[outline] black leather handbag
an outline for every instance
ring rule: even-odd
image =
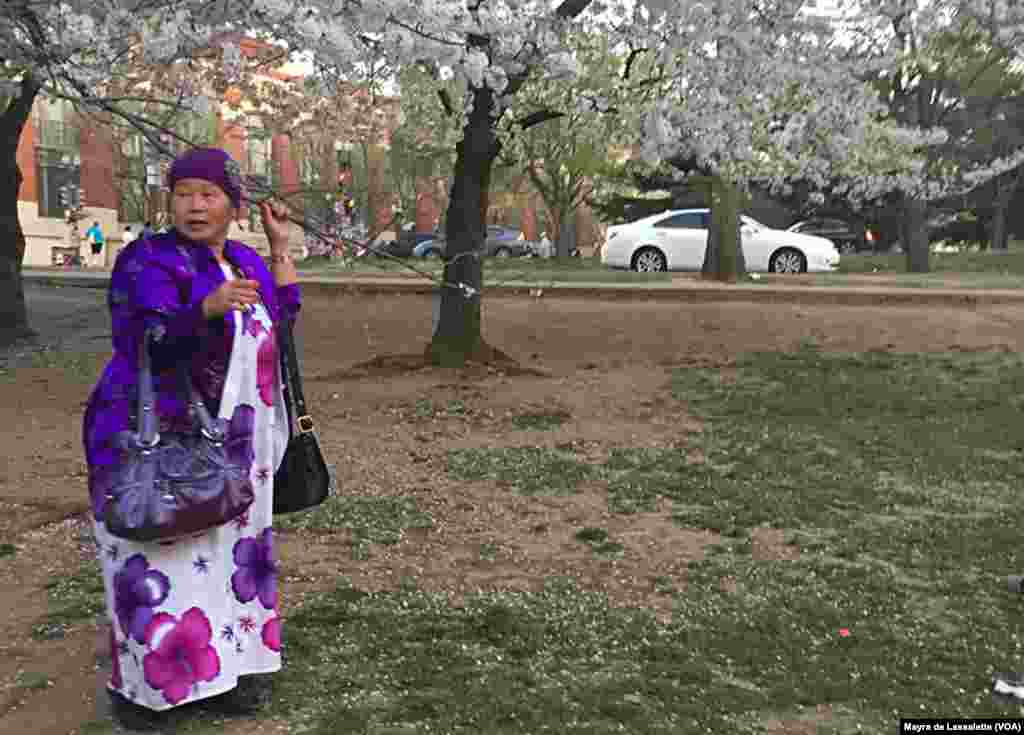
[[[274,476],[273,514],[284,514],[304,510],[320,504],[330,495],[331,478],[318,441],[314,432],[315,425],[307,410],[302,389],[301,378],[291,325],[283,318],[277,325],[281,371],[289,428],[289,441],[283,459]]]
[[[91,478],[91,493],[101,501],[99,516],[111,535],[138,542],[160,541],[200,532],[226,524],[246,511],[255,499],[250,475],[254,457],[253,440],[253,408],[240,405],[231,420],[213,419],[189,378],[186,363],[180,363],[175,370],[192,416],[199,422],[191,431],[158,433],[155,399],[149,349],[153,334],[148,329],[141,343],[140,358],[137,431],[121,431],[114,440],[120,454],[118,460]]]

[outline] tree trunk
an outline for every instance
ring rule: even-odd
[[[902,240],[906,256],[907,271],[914,273],[926,273],[930,271],[930,241],[926,226],[927,210],[927,203],[918,199],[905,198],[902,205],[903,215],[903,221],[901,227]]]
[[[1020,180],[1020,173],[1019,169],[1003,177],[998,177],[996,184],[996,195],[993,205],[990,239],[992,253],[1006,254],[1008,250],[1009,235],[1007,214]]]
[[[21,338],[36,335],[29,327],[21,274],[26,242],[18,216],[18,193],[22,180],[22,175],[17,163],[17,150],[20,137],[39,89],[34,79],[27,74],[21,86],[21,94],[13,99],[0,117],[0,347],[8,345]]]
[[[718,176],[710,176],[707,181],[710,191],[711,222],[708,231],[708,239],[702,271],[702,275],[706,278],[720,281],[731,282],[746,273],[741,241],[740,219],[741,193],[737,187]]]
[[[492,124],[494,101],[490,88],[475,88],[473,110],[465,127],[463,138],[457,146],[452,188],[446,219],[446,243],[439,320],[432,340],[427,348],[427,356],[432,364],[447,367],[461,367],[469,360],[488,362],[494,353],[482,338],[481,323],[482,249],[486,234],[486,215],[492,165],[499,151],[499,145]]]
[[[558,237],[556,245],[556,257],[560,259],[565,259],[570,257],[571,251],[575,248],[577,236],[576,226],[569,212],[563,210],[559,215]]]

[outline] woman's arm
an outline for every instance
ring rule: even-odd
[[[272,272],[275,284],[278,289],[297,283],[298,279],[296,268],[289,254],[273,254],[271,257]]]
[[[275,293],[277,302],[281,311],[281,318],[293,323],[301,307],[301,301],[298,283],[297,271],[290,257],[285,254],[272,254],[271,259],[271,266],[275,287]]]
[[[260,204],[261,222],[269,243],[271,252],[271,266],[275,288],[275,296],[280,309],[280,318],[293,323],[300,308],[300,301],[297,272],[289,254],[290,225],[286,208],[266,201]]]

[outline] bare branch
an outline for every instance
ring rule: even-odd
[[[566,20],[576,18],[592,4],[593,0],[564,0],[558,7],[555,12],[556,17]]]
[[[634,61],[643,53],[644,53],[650,50],[646,48],[640,48],[636,49],[632,49],[629,54],[623,71],[622,78],[625,81],[629,79]]]
[[[519,126],[522,130],[526,130],[536,125],[540,124],[549,120],[558,119],[566,116],[566,113],[549,110],[541,110],[530,114],[514,122],[514,124]]]
[[[455,110],[447,89],[438,89],[437,93],[440,100],[446,116],[451,117],[455,115]]]

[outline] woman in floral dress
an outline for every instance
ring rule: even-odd
[[[110,284],[114,354],[91,395],[84,419],[84,438],[97,543],[111,628],[112,673],[108,684],[117,717],[129,727],[144,727],[161,719],[153,714],[204,698],[230,712],[246,712],[257,707],[266,686],[253,676],[279,670],[281,628],[271,525],[274,472],[281,461],[288,438],[288,420],[283,400],[274,327],[281,319],[294,320],[300,306],[296,272],[288,256],[287,215],[266,203],[260,206],[263,226],[271,246],[271,269],[252,248],[225,238],[242,202],[239,166],[221,149],[192,150],[175,161],[169,173],[175,227],[171,231],[132,242],[118,257]],[[185,362],[193,382],[212,413],[231,421],[231,432],[252,439],[243,452],[251,464],[255,501],[246,513],[229,524],[190,537],[163,543],[137,543],[110,535],[101,519],[103,477],[119,460],[117,435],[137,428],[139,349],[147,329],[154,335],[150,350],[160,431],[179,430],[193,425],[177,383],[176,366]]]

